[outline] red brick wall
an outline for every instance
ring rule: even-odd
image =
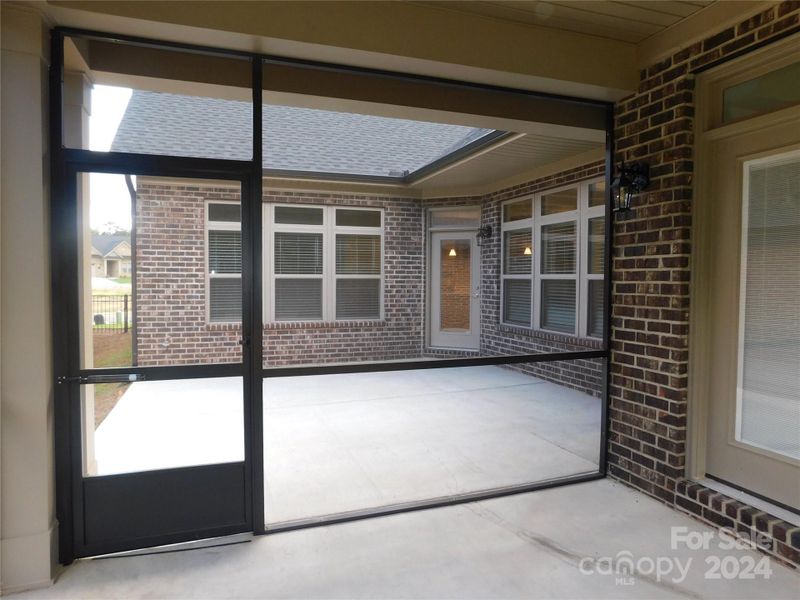
[[[137,184],[137,224],[136,241],[137,263],[136,307],[138,364],[144,366],[176,364],[235,362],[241,360],[239,325],[206,323],[205,246],[205,200],[239,200],[239,191],[206,185],[188,186],[141,177]],[[297,323],[266,324],[264,328],[264,366],[278,366],[338,362],[416,358],[422,355],[424,316],[423,301],[424,273],[422,209],[418,201],[409,199],[320,193],[280,192],[264,190],[264,202],[383,207],[385,220],[384,247],[385,255],[384,320],[371,322]]]
[[[136,216],[136,250],[135,329],[138,365],[147,366],[241,361],[240,331],[237,325],[206,325],[205,238],[205,200],[210,199],[239,201],[239,189],[202,185],[182,185],[139,177],[137,181]]]
[[[331,363],[351,361],[375,361],[414,358],[421,357],[424,340],[424,300],[425,272],[423,250],[423,212],[418,200],[394,197],[304,192],[279,192],[264,190],[264,202],[337,205],[384,208],[384,320],[367,323],[355,322],[311,323],[279,323],[266,325],[264,332],[264,366],[278,366]]]
[[[800,29],[800,2],[782,2],[734,26],[714,33],[642,71],[638,93],[617,103],[615,122],[617,160],[649,162],[653,181],[646,193],[636,198],[634,210],[617,218],[614,231],[612,335],[612,384],[610,398],[609,474],[670,504],[714,524],[736,527],[747,533],[752,528],[772,534],[772,553],[783,560],[800,565],[800,531],[787,536],[788,524],[684,479],[687,454],[687,393],[690,273],[695,95],[693,73],[700,68]]]

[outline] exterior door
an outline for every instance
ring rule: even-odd
[[[800,130],[797,126],[797,110],[788,110],[740,126],[732,125],[711,136],[705,153],[709,161],[707,193],[709,202],[708,234],[708,280],[698,283],[708,300],[707,372],[695,375],[708,378],[706,388],[709,399],[707,418],[706,475],[794,510],[800,510]]]
[[[475,232],[437,232],[431,234],[431,263],[432,267],[431,290],[431,323],[430,342],[433,347],[464,349],[478,349],[479,344],[480,310],[480,285],[479,252]]]
[[[71,494],[59,502],[71,502],[72,523],[61,524],[72,543],[65,556],[81,557],[253,531],[249,382],[247,365],[249,346],[241,331],[247,331],[247,271],[243,269],[243,243],[242,198],[247,198],[245,178],[231,181],[91,172],[68,172],[64,197],[54,202],[54,289],[56,326],[65,332],[56,396],[57,410],[69,424],[69,452],[57,457],[69,464]],[[131,275],[92,273],[92,256],[123,240],[131,246]]]

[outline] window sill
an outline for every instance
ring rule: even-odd
[[[325,322],[315,321],[294,321],[267,323],[264,324],[264,330],[293,330],[297,329],[310,330],[335,329],[360,328],[377,328],[386,326],[386,320],[352,320],[348,321],[329,321]]]
[[[206,322],[206,330],[211,331],[232,331],[241,332],[241,322]]]
[[[502,333],[522,336],[543,341],[554,342],[596,349],[602,349],[603,344],[602,340],[596,338],[582,337],[570,334],[566,334],[544,330],[538,330],[525,327],[505,324],[501,323],[498,327],[498,331]]]

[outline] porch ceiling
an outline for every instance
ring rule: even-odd
[[[414,2],[418,4],[478,15],[515,23],[548,27],[615,40],[638,43],[660,32],[712,4],[715,0],[669,1],[627,1],[615,2],[564,0],[543,1],[515,0],[475,1],[449,0]]]

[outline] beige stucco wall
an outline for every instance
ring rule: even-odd
[[[0,577],[3,592],[49,584],[53,574],[55,539],[52,409],[53,391],[51,360],[50,295],[46,128],[46,35],[41,17],[37,12],[2,4],[2,119],[1,123],[2,183],[0,190],[0,395],[0,448],[2,460],[0,471]]]

